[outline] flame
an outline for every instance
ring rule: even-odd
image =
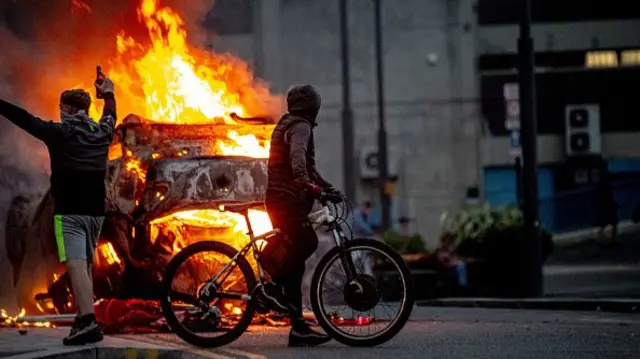
[[[269,158],[270,143],[266,141],[261,142],[256,136],[251,134],[247,135],[239,135],[238,132],[231,130],[227,135],[229,140],[218,140],[216,144],[219,152],[225,155],[236,156],[246,156],[260,158]]]
[[[126,167],[125,165],[127,171],[136,175],[140,181],[144,183],[146,180],[146,171],[142,167],[140,159],[130,158],[129,159],[126,163]]]
[[[105,242],[98,246],[98,251],[101,255],[106,261],[108,265],[119,264],[121,263],[121,261],[110,242]]]
[[[216,229],[223,230],[216,239],[228,244],[239,250],[247,244],[249,239],[247,235],[248,229],[246,222],[243,216],[239,214],[208,209],[181,211],[150,221],[151,231],[150,239],[154,244],[160,234],[170,232],[173,242],[170,249],[174,255],[190,243],[202,239],[212,239],[208,237],[204,238],[193,237],[193,231],[183,231],[185,226],[193,228]],[[270,232],[273,228],[266,211],[251,209],[248,215],[255,236]],[[260,251],[266,245],[266,241],[258,241],[257,245]],[[248,256],[249,261],[255,266],[252,256]]]
[[[145,25],[149,40],[148,44],[144,44],[122,30],[115,38],[117,54],[107,70],[107,76],[113,80],[117,87],[119,106],[126,108],[128,112],[137,114],[157,123],[190,124],[209,124],[216,123],[237,124],[230,116],[233,112],[241,117],[265,115],[265,98],[273,97],[254,79],[248,65],[228,55],[218,55],[208,51],[204,51],[189,46],[184,20],[173,9],[160,5],[158,0],[141,0],[137,12],[139,21]],[[99,118],[100,114],[98,106],[94,106],[91,111],[92,118]]]

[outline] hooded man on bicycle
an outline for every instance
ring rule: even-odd
[[[265,204],[273,226],[281,231],[279,237],[267,245],[261,254],[260,261],[262,266],[276,284],[261,285],[255,290],[259,300],[280,311],[286,311],[290,316],[292,327],[289,337],[289,346],[304,346],[319,345],[330,340],[329,336],[312,330],[302,318],[302,296],[301,287],[305,270],[305,262],[314,253],[318,246],[318,239],[307,217],[316,199],[324,193],[339,193],[330,183],[323,179],[316,168],[314,137],[313,129],[317,126],[317,116],[320,110],[321,100],[319,93],[310,85],[292,87],[287,94],[287,102],[288,112],[280,119],[272,134],[268,168],[268,183]]]

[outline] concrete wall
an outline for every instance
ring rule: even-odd
[[[616,20],[611,21],[547,24],[533,25],[532,30],[536,51],[582,50],[587,49],[626,47],[640,47],[640,36],[636,35],[640,32],[640,20]],[[478,44],[477,49],[479,54],[516,53],[517,49],[518,25],[502,25],[500,26],[482,26],[478,32]]]
[[[468,186],[476,185],[479,179],[478,166],[479,145],[478,140],[479,122],[477,100],[477,77],[475,71],[475,18],[470,0],[405,0],[401,1],[383,1],[384,50],[386,117],[390,147],[399,157],[400,182],[397,191],[400,212],[416,219],[413,229],[425,235],[428,242],[435,244],[440,212],[459,205]],[[314,0],[271,0],[259,2],[260,53],[258,67],[262,76],[278,91],[284,91],[291,84],[310,83],[319,89],[323,97],[320,125],[316,131],[319,165],[323,173],[339,187],[343,187],[340,115],[341,105],[341,72],[338,1]],[[375,145],[377,125],[375,61],[374,57],[373,2],[368,0],[349,0],[349,14],[352,93],[356,126],[356,151],[365,145]],[[361,184],[361,200],[376,192]],[[431,65],[426,59],[431,52],[439,57],[436,65]]]

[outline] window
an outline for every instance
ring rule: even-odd
[[[589,68],[618,67],[618,56],[616,51],[596,51],[594,52],[586,52],[585,66]]]
[[[640,50],[626,50],[621,53],[621,65],[633,66],[637,66],[640,65]]]

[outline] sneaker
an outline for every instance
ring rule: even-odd
[[[285,296],[283,288],[277,285],[273,284],[265,284],[259,283],[254,290],[253,294],[260,305],[280,313],[286,314],[290,311],[287,305],[288,302]]]
[[[76,318],[75,318],[71,328],[70,331],[70,336],[74,335],[76,332],[82,328],[82,321],[80,316],[76,316]]]
[[[312,330],[305,322],[300,322],[298,325],[294,324],[290,332],[288,346],[291,347],[302,347],[317,346],[328,342],[332,339],[329,335]]]
[[[104,337],[102,330],[98,324],[93,320],[84,320],[83,321],[81,317],[79,321],[80,326],[76,328],[72,327],[69,335],[63,339],[63,344],[68,346],[73,345],[83,345],[87,344],[96,343],[102,341]]]

